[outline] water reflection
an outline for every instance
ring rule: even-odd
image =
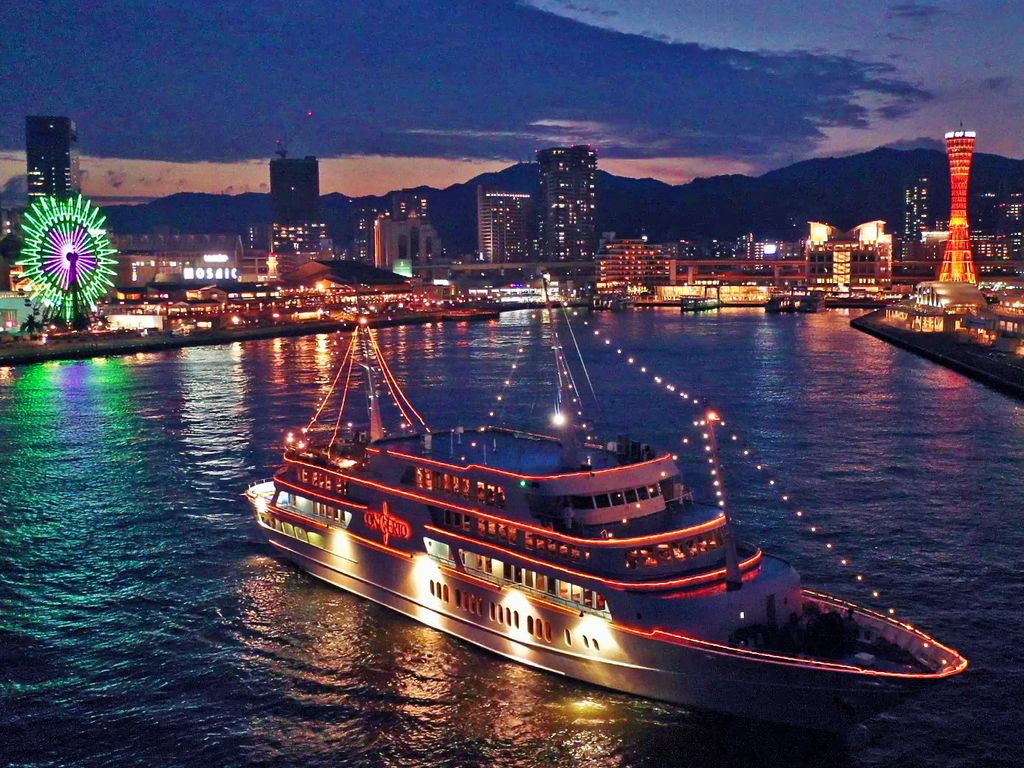
[[[348,338],[347,333],[0,371],[0,493],[0,649],[9,681],[0,712],[24,738],[0,744],[0,761],[70,765],[171,764],[187,753],[205,764],[404,765],[864,765],[915,764],[924,755],[966,755],[989,766],[1003,763],[1024,673],[1004,637],[1016,620],[1024,470],[1024,409],[995,393],[849,329],[839,314],[774,319],[752,311],[693,317],[656,311],[593,315],[579,338],[604,407],[603,434],[627,431],[657,445],[679,447],[692,411],[657,393],[591,331],[598,327],[686,388],[706,394],[745,431],[813,514],[842,540],[849,555],[912,620],[961,646],[974,663],[969,675],[872,723],[873,738],[866,747],[686,711],[590,688],[483,654],[465,644],[315,581],[275,557],[255,537],[239,494],[246,484],[273,471],[284,432],[306,423]],[[491,322],[380,329],[379,338],[410,397],[433,425],[480,423],[492,409],[518,345],[526,349],[507,402],[509,420],[531,428],[547,422],[553,382],[549,329],[524,312]],[[865,598],[796,519],[785,516],[734,456],[726,469],[746,534],[799,564],[809,583],[859,599]]]

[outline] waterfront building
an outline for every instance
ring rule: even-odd
[[[27,116],[26,121],[26,144],[27,186],[29,199],[47,196],[66,198],[80,192],[80,183],[77,153],[77,131],[75,123],[69,117],[55,116]]]
[[[441,241],[435,229],[427,220],[413,212],[405,218],[398,220],[388,215],[379,215],[375,222],[374,241],[374,266],[408,276],[413,274],[412,270],[419,267],[428,267],[442,252]]]
[[[408,300],[411,290],[407,279],[393,272],[380,269],[351,260],[312,260],[300,266],[281,279],[280,284],[284,289],[301,292],[342,293],[362,297],[374,296],[378,299],[383,295],[394,301]]]
[[[670,283],[675,247],[671,244],[661,244],[649,243],[645,237],[636,239],[611,239],[605,242],[597,258],[598,270],[597,293],[604,295],[654,295],[658,288]]]
[[[231,281],[239,279],[245,254],[239,235],[221,234],[110,234],[110,240],[118,252],[118,286],[141,286],[153,282],[180,283]]]
[[[277,267],[280,272],[285,272],[307,260],[322,256],[328,249],[323,242],[326,238],[326,226],[322,220],[319,205],[319,168],[317,157],[288,158],[283,153],[270,161],[270,175],[272,222],[270,249],[277,258]]]
[[[533,200],[529,194],[492,190],[478,185],[477,193],[478,252],[482,261],[496,263],[529,261],[533,254],[533,223],[535,219]]]
[[[537,151],[537,158],[540,168],[540,198],[538,214],[538,231],[541,257],[545,260],[560,261],[575,261],[594,258],[596,242],[596,192],[597,154],[590,146],[576,145],[569,147],[557,147]]]
[[[25,323],[32,317],[41,322],[39,308],[32,300],[30,296],[22,292],[10,291],[5,283],[0,283],[0,334],[18,334]],[[0,265],[0,272],[4,271],[2,265]]]
[[[892,272],[892,235],[885,232],[885,221],[877,220],[861,224],[845,233],[830,225],[818,222],[810,222],[809,235],[805,244],[807,264],[807,283],[809,287],[818,287],[843,293],[854,291],[878,291],[891,286]]]
[[[908,258],[914,242],[919,241],[922,233],[930,229],[930,215],[929,178],[922,177],[917,179],[904,190],[904,216],[902,238],[901,258]]]
[[[968,190],[970,171],[976,140],[976,132],[959,130],[946,133],[945,138],[950,167],[951,187],[951,207],[949,223],[950,234],[939,276],[940,281],[965,282],[975,284],[977,280],[971,249],[968,210]]]

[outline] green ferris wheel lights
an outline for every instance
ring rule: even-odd
[[[23,222],[24,244],[18,265],[24,267],[24,276],[31,280],[42,303],[50,307],[52,314],[70,323],[94,308],[96,303],[113,285],[116,263],[113,257],[117,252],[110,242],[103,227],[105,218],[97,207],[80,195],[65,199],[46,197],[36,199],[25,213]]]

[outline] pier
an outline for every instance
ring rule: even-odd
[[[897,328],[882,321],[884,310],[878,310],[851,320],[851,327],[937,363],[1013,397],[1024,400],[1024,359],[987,348],[975,343],[962,341],[950,335],[941,333],[925,333]]]

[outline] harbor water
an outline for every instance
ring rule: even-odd
[[[709,715],[585,686],[500,659],[312,579],[275,556],[254,532],[242,491],[275,470],[286,431],[303,426],[329,386],[349,338],[344,334],[270,340],[0,370],[0,765],[37,766],[733,766],[1018,766],[1022,758],[1024,662],[1019,630],[1024,580],[1024,407],[1017,401],[850,328],[844,312],[788,316],[743,309],[686,315],[668,309],[576,315],[572,324],[601,407],[594,406],[584,374],[576,375],[584,406],[605,440],[622,434],[677,453],[698,496],[710,493],[692,422],[701,412],[677,394],[685,390],[721,412],[724,473],[742,536],[791,561],[812,586],[897,615],[966,654],[972,667],[841,738]],[[493,321],[386,328],[377,334],[396,375],[433,428],[499,422],[542,428],[552,413],[554,368],[544,313],[523,311]]]

